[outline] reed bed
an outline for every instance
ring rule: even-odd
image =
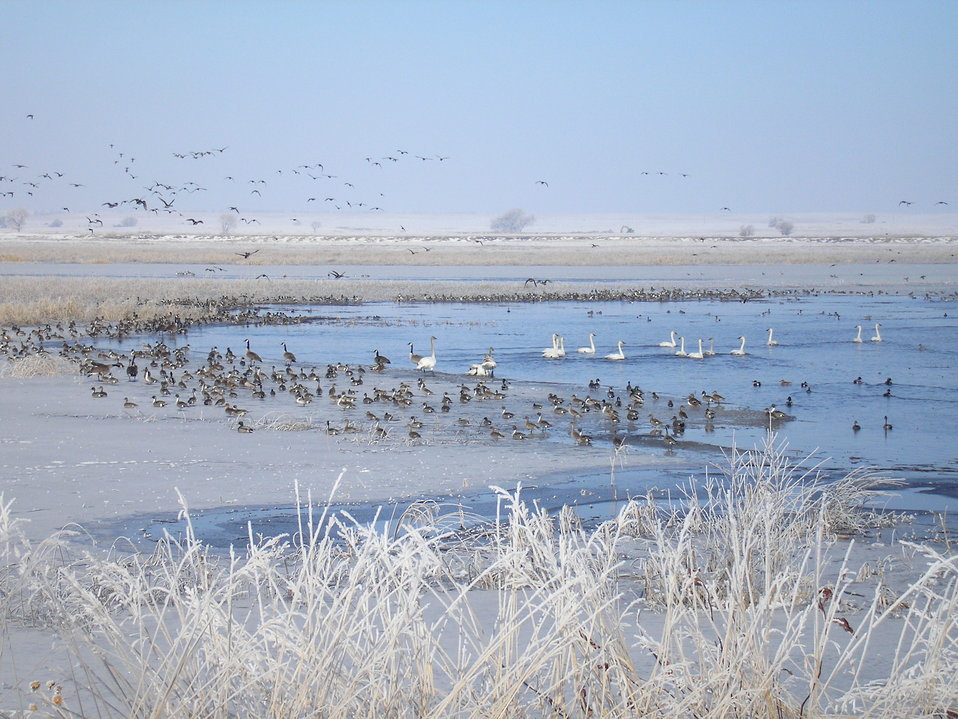
[[[708,480],[678,504],[658,505],[651,498],[629,501],[614,520],[586,529],[570,508],[553,517],[521,500],[521,492],[500,491],[501,511],[493,524],[467,530],[467,517],[434,504],[416,505],[386,531],[323,512],[302,498],[299,531],[293,536],[258,538],[251,526],[248,547],[217,556],[198,540],[189,521],[183,537],[167,537],[150,552],[116,546],[108,553],[77,550],[65,535],[31,546],[0,500],[0,607],[6,627],[22,624],[55,628],[71,656],[72,675],[55,686],[24,687],[23,708],[34,705],[34,716],[127,717],[715,717],[952,717],[958,709],[958,559],[929,544],[901,544],[916,568],[910,579],[894,591],[878,580],[864,593],[852,560],[854,543],[836,541],[834,532],[864,531],[872,519],[858,501],[881,488],[878,478],[853,477],[830,486],[811,468],[790,465],[782,450],[771,443],[755,452],[732,454],[723,482]],[[845,500],[852,503],[837,515],[828,507]]]

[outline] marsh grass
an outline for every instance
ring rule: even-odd
[[[11,359],[0,365],[0,378],[26,378],[77,375],[81,371],[78,363],[58,355],[52,355],[45,352],[39,353]]]
[[[918,570],[889,595],[877,585],[863,591],[853,561],[855,542],[836,540],[835,531],[865,530],[871,521],[860,502],[880,487],[877,478],[852,477],[831,492],[813,468],[790,465],[783,449],[770,444],[754,452],[732,454],[722,482],[709,478],[677,504],[658,506],[652,498],[631,500],[614,519],[589,530],[569,507],[552,516],[514,492],[499,490],[500,511],[481,531],[463,532],[471,518],[454,506],[418,502],[381,530],[300,500],[299,529],[293,536],[259,538],[249,526],[248,548],[217,556],[196,538],[184,503],[184,536],[166,536],[149,552],[117,545],[106,554],[69,547],[61,536],[35,546],[25,540],[7,504],[0,500],[0,584],[4,624],[55,626],[69,652],[73,671],[56,704],[45,700],[36,715],[99,717],[520,717],[944,717],[958,708],[958,559],[929,544],[902,546]],[[837,513],[833,503],[850,502]]]

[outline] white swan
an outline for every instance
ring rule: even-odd
[[[674,354],[677,356],[682,357],[686,357],[689,355],[685,350],[685,340],[684,336],[680,337],[680,349]]]
[[[556,333],[552,333],[552,347],[542,351],[542,357],[551,359],[555,359],[561,357],[559,347],[559,337]]]
[[[610,360],[625,360],[625,355],[623,349],[624,342],[619,340],[618,345],[618,351],[614,353],[611,353],[605,356],[605,359]]]
[[[857,335],[852,341],[856,343],[863,343],[862,334],[862,325],[854,325],[857,330]]]
[[[675,337],[677,333],[674,330],[670,332],[670,340],[666,341],[660,342],[658,346],[668,348],[675,348],[676,344]]]
[[[714,338],[710,337],[709,340],[709,349],[705,352],[705,356],[715,356],[716,354],[714,347]]]
[[[493,356],[494,348],[490,347],[482,362],[480,363],[480,367],[491,376],[494,376],[494,371],[497,366],[497,363]]]
[[[562,357],[566,356],[566,352],[564,342],[564,336],[558,336],[558,357]]]
[[[590,345],[587,347],[582,347],[578,348],[577,352],[581,354],[588,354],[593,355],[597,352],[594,343],[595,333],[589,333],[589,341]]]
[[[767,346],[776,346],[780,344],[775,340],[774,341],[773,332],[774,332],[773,328],[768,328],[768,333]]]
[[[417,369],[424,372],[427,370],[434,371],[436,364],[435,343],[436,337],[434,336],[430,336],[431,355],[422,357],[417,364]]]
[[[698,359],[704,359],[703,342],[700,337],[698,340],[698,351],[689,353],[687,358]]]
[[[881,342],[882,340],[879,330],[880,326],[880,323],[875,323],[875,335],[871,339],[872,342]]]
[[[738,349],[733,349],[729,354],[736,356],[744,356],[748,353],[745,352],[745,342],[746,340],[744,336],[740,336],[738,339],[742,342]]]

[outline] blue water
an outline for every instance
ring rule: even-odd
[[[437,372],[460,376],[492,346],[498,363],[496,376],[523,382],[558,383],[583,396],[591,379],[620,390],[629,382],[646,390],[646,410],[668,420],[670,411],[648,401],[651,391],[675,398],[717,390],[731,405],[759,410],[774,404],[795,418],[780,430],[794,450],[820,453],[848,466],[864,465],[900,470],[913,479],[958,478],[958,450],[954,441],[958,417],[958,302],[895,297],[822,296],[741,303],[710,301],[660,303],[424,304],[380,304],[305,310],[317,321],[296,326],[212,327],[190,332],[189,343],[203,353],[211,346],[240,350],[247,336],[266,363],[281,364],[282,342],[286,342],[302,364],[371,363],[374,349],[391,358],[395,367],[407,367],[408,342],[414,342],[417,353],[429,354],[429,336],[437,337]],[[716,356],[698,360],[675,357],[674,351],[656,346],[674,330],[686,337],[686,350],[697,349],[697,338],[715,339]],[[566,337],[567,357],[556,361],[541,358],[553,331]],[[739,429],[735,438],[741,446],[752,446],[762,435],[761,429]],[[588,344],[588,332],[596,332],[596,357],[578,355],[575,348]],[[625,361],[605,361],[602,356],[615,350],[617,341],[624,340]],[[745,357],[730,356],[741,334],[747,338]],[[882,342],[870,342],[875,322],[881,322]],[[863,324],[863,344],[852,343],[856,324]],[[773,327],[778,346],[765,345],[768,327]],[[883,430],[886,415],[893,430]],[[852,431],[855,420],[863,429]]]

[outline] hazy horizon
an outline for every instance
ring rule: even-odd
[[[954,142],[954,111],[958,97],[958,52],[953,41],[958,5],[935,2],[519,3],[489,2],[35,2],[7,1],[0,56],[9,68],[0,125],[5,142],[0,162],[0,215],[15,206],[38,212],[90,213],[114,208],[136,216],[156,210],[189,226],[189,212],[282,213],[497,214],[513,206],[534,214],[937,213],[958,207],[958,150]]]

